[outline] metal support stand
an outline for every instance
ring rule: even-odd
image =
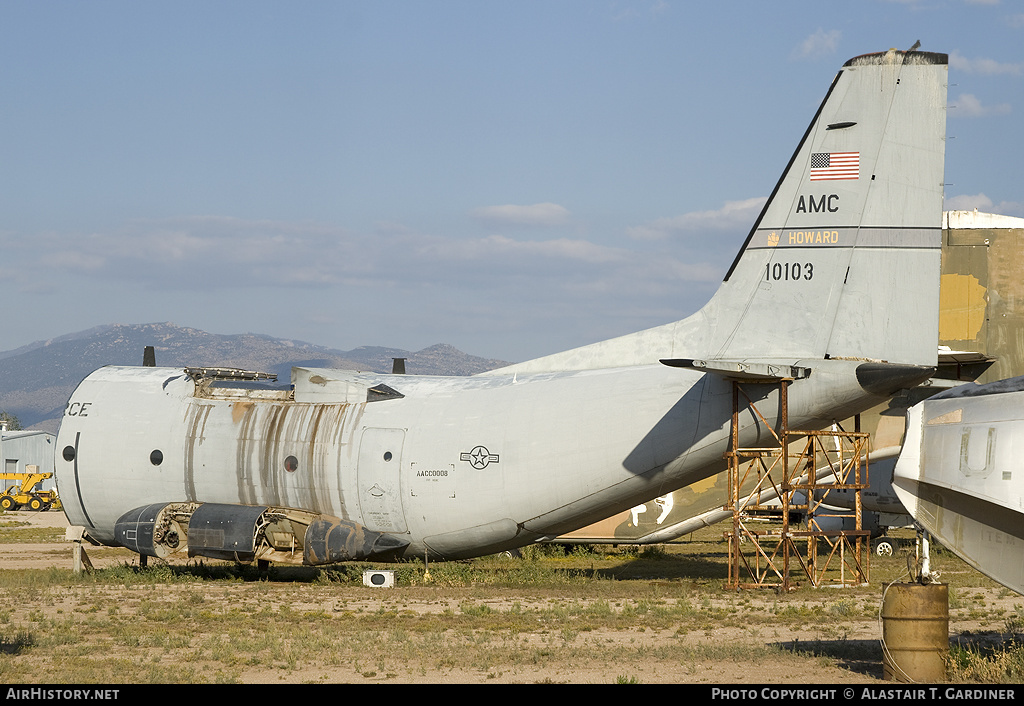
[[[828,431],[789,430],[788,425],[788,378],[770,384],[778,384],[778,432],[743,390],[744,382],[734,380],[731,446],[725,456],[729,463],[730,500],[726,508],[733,511],[733,531],[728,535],[730,560],[728,582],[730,588],[774,587],[785,592],[795,587],[790,574],[794,561],[814,587],[827,584],[856,585],[867,583],[870,535],[862,526],[860,491],[868,486],[867,451],[868,434],[858,431],[846,432],[838,428]],[[843,515],[843,520],[852,519],[853,528],[837,528],[834,523],[822,527],[821,519],[841,516],[826,508],[831,491],[854,490],[855,510],[852,516]],[[774,443],[759,447],[741,447],[741,413],[749,410],[758,429],[769,432]],[[801,515],[807,519],[804,531],[794,521]],[[776,399],[769,395],[760,395],[764,400]]]

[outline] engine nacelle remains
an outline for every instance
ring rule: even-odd
[[[142,555],[165,559],[174,555],[199,556],[247,563],[256,560],[316,566],[344,561],[394,558],[409,543],[406,538],[372,531],[356,523],[330,516],[297,509],[234,504],[179,502],[149,504],[124,513],[115,524],[115,540],[122,546]]]

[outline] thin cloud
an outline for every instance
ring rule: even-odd
[[[643,240],[659,240],[681,235],[711,231],[723,231],[750,228],[767,200],[766,196],[728,202],[720,209],[707,211],[692,212],[678,216],[659,219],[647,224],[627,229],[627,234],[632,238]]]
[[[948,198],[944,200],[944,210],[962,210],[967,211],[976,209],[983,212],[990,212],[992,205],[992,200],[983,193],[973,195],[960,195]]]
[[[992,106],[985,106],[974,94],[961,94],[951,105],[956,109],[950,113],[952,116],[963,117],[984,117],[1009,114],[1012,110],[1010,105],[1005,103]]]
[[[984,192],[972,195],[965,194],[947,198],[944,202],[943,210],[961,210],[965,211],[976,210],[985,213],[990,213],[1009,216],[1024,216],[1024,203],[1008,201],[994,203]]]
[[[184,218],[165,221],[135,221],[111,232],[87,234],[51,232],[33,239],[37,247],[19,252],[18,261],[3,263],[11,271],[47,271],[89,280],[151,290],[186,290],[206,292],[253,287],[291,289],[357,286],[365,292],[388,287],[414,287],[418,284],[456,289],[474,281],[494,284],[497,280],[548,279],[557,283],[575,278],[622,282],[651,267],[650,255],[573,238],[523,239],[495,234],[474,238],[440,236],[422,233],[392,223],[369,234],[312,223],[275,222],[217,218]],[[690,271],[688,265],[663,254],[658,257],[660,272]],[[11,281],[23,290],[26,281]]]
[[[88,234],[50,232],[32,239],[37,246],[33,253],[23,253],[39,267],[78,276],[98,277],[113,281],[143,282],[148,286],[160,289],[196,288],[206,291],[227,287],[277,284],[306,285],[336,281],[341,276],[358,270],[358,259],[346,258],[356,247],[341,229],[316,225],[211,217],[196,217],[154,221],[132,221],[113,231]],[[327,259],[317,257],[321,253],[332,253]]]
[[[473,257],[482,259],[520,257],[532,259],[537,258],[565,260],[594,263],[606,263],[622,259],[623,251],[595,244],[587,241],[562,238],[543,241],[520,241],[501,235],[492,235],[482,239],[473,240],[468,243],[460,242],[458,246],[464,256],[468,254]]]
[[[802,41],[792,53],[792,58],[797,60],[814,59],[831,56],[837,52],[842,33],[838,30],[826,31],[822,28],[818,28],[815,32]]]
[[[1010,63],[1000,62],[987,58],[968,59],[955,50],[949,56],[949,63],[952,68],[966,73],[986,76],[1007,75],[1015,76],[1024,74],[1024,63]]]
[[[531,227],[547,227],[563,225],[569,220],[569,211],[562,206],[552,203],[540,203],[531,205],[502,205],[483,207],[474,210],[472,214],[475,219],[493,225],[509,225]]]

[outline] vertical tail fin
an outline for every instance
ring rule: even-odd
[[[502,369],[529,371],[578,369],[645,364],[668,358],[765,359],[855,358],[933,367],[937,356],[943,182],[948,61],[946,54],[892,51],[853,58],[842,67],[718,291],[703,309],[685,320]]]
[[[701,313],[712,329],[703,356],[730,358],[750,356],[863,358],[910,364],[935,365],[938,335],[938,299],[945,134],[947,56],[943,54],[892,51],[853,58],[840,71],[719,291]]]

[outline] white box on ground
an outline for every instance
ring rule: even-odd
[[[394,587],[394,570],[367,570],[363,572],[363,582],[365,586],[381,588],[389,588]]]

